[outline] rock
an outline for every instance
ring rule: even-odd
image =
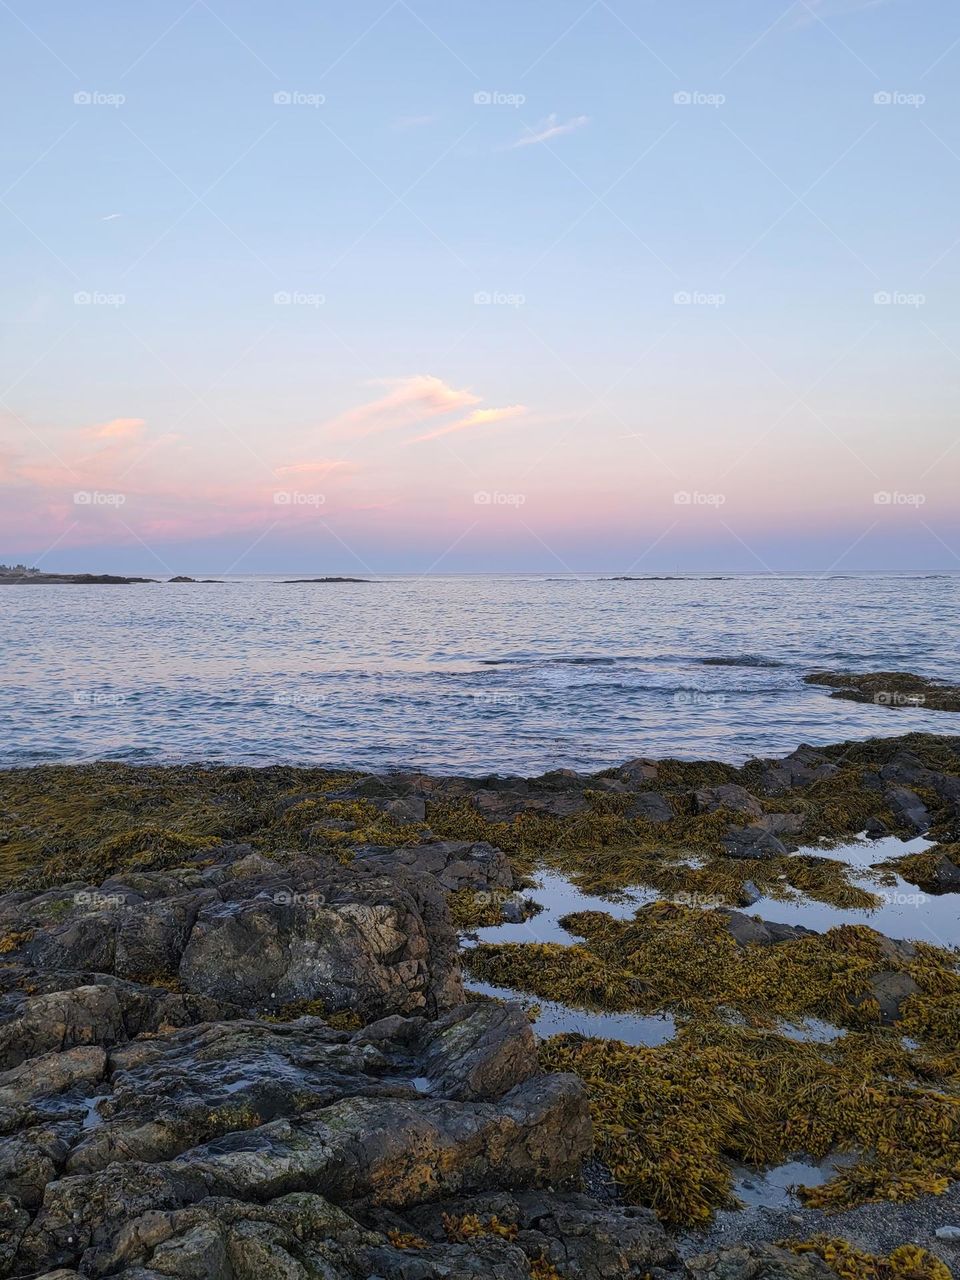
[[[677,815],[672,805],[667,797],[657,792],[649,791],[638,793],[631,798],[625,816],[629,818],[639,818],[654,823],[664,823],[672,821]]]
[[[879,1005],[880,1020],[883,1025],[890,1026],[899,1020],[904,1002],[910,997],[920,993],[920,987],[908,974],[894,970],[882,970],[869,980],[869,990],[863,995],[849,997],[852,1007],[859,1008],[867,1000],[871,998]]]
[[[839,770],[822,753],[804,744],[782,759],[769,759],[749,762],[759,773],[758,788],[766,795],[778,795],[788,791],[809,786],[816,782],[834,776]]]
[[[745,906],[750,906],[763,898],[763,894],[751,880],[748,880],[743,883],[741,890],[741,897]]]
[[[929,829],[931,821],[930,813],[921,799],[914,791],[902,786],[894,786],[887,789],[884,795],[884,803],[894,814],[899,824],[919,834]]]
[[[761,816],[751,825],[762,829],[775,836],[795,836],[801,833],[804,823],[804,815],[797,813],[772,813]]]
[[[433,842],[387,850],[377,847],[359,848],[355,854],[354,864],[391,873],[402,867],[417,874],[433,876],[444,890],[452,892],[467,888],[478,890],[511,890],[515,881],[508,858],[502,851],[485,842],[449,841]]]
[[[501,918],[504,923],[521,924],[535,912],[536,906],[533,900],[526,897],[521,893],[515,892],[503,900],[501,904]]]
[[[291,1120],[277,1120],[191,1149],[169,1161],[113,1163],[98,1173],[61,1178],[47,1187],[43,1205],[21,1240],[19,1255],[25,1265],[36,1270],[75,1263],[86,1249],[107,1247],[119,1224],[152,1211],[168,1212],[192,1205],[210,1195],[261,1202],[291,1191],[309,1191],[340,1203],[374,1202],[399,1208],[449,1193],[519,1187],[534,1181],[560,1182],[573,1176],[592,1143],[589,1113],[581,1083],[574,1076],[544,1076],[517,1086],[498,1102],[453,1102],[448,1100],[353,1097]]]
[[[794,926],[762,920],[759,916],[749,916],[737,911],[725,908],[718,909],[720,917],[725,917],[727,925],[737,944],[743,947],[751,945],[774,945],[807,936],[811,936],[816,932],[801,926]]]
[[[712,813],[721,808],[753,817],[758,818],[763,814],[763,805],[743,787],[732,783],[725,783],[717,786],[699,789],[693,792],[694,808],[697,813]]]
[[[656,780],[659,770],[657,762],[643,757],[627,762],[618,769],[617,774],[624,782],[636,786],[647,782]]]
[[[725,855],[732,858],[755,859],[769,859],[787,854],[788,850],[782,842],[763,827],[751,824],[747,826],[729,826],[721,841]]]
[[[457,1198],[413,1209],[401,1215],[374,1211],[367,1218],[381,1230],[400,1227],[432,1243],[445,1240],[443,1214],[456,1220],[472,1216],[485,1223],[495,1216],[499,1222],[517,1227],[516,1246],[530,1259],[544,1259],[562,1276],[576,1277],[580,1280],[607,1280],[611,1277],[641,1276],[654,1267],[668,1266],[677,1260],[674,1245],[652,1211],[638,1207],[602,1205],[582,1194],[532,1191]]]
[[[394,1011],[404,1013],[448,1007],[460,997],[452,941],[445,937],[439,952],[422,916],[423,899],[404,893],[399,883],[372,879],[366,887],[374,892],[346,895],[323,880],[311,888],[267,894],[256,892],[257,884],[200,913],[182,957],[178,974],[189,990],[255,1009],[320,998],[330,1010],[351,1009],[370,1019]],[[434,901],[433,914],[439,920],[444,910]]]
[[[112,979],[104,975],[72,975],[64,973],[53,979],[54,990],[27,997],[20,995],[6,1001],[8,1020],[0,1028],[0,1065],[10,1067],[56,1048],[68,1049],[80,1045],[110,1046],[121,1043],[135,1035],[156,1031],[161,1027],[185,1026],[206,1019],[229,1016],[228,1006],[208,999]]]
[[[960,892],[960,867],[949,856],[943,855],[933,865],[930,874],[934,891],[939,893]]]
[[[737,1244],[722,1248],[717,1251],[688,1258],[685,1263],[688,1274],[696,1280],[836,1280],[836,1275],[818,1255],[810,1253],[799,1255],[769,1243],[756,1242],[748,1244]]]
[[[422,1073],[431,1083],[431,1091],[454,1100],[481,1100],[499,1097],[537,1074],[537,1047],[532,1028],[525,1011],[519,1004],[485,1003],[461,1006],[424,1028],[420,1060]]]
[[[936,1229],[935,1234],[937,1239],[947,1241],[955,1242],[960,1241],[960,1226],[954,1225],[946,1225]]]

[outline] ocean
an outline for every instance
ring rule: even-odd
[[[957,624],[960,576],[950,574],[742,575],[617,580],[610,575],[387,576],[371,582],[291,585],[280,575],[229,578],[221,583],[112,586],[8,586],[0,589],[0,765],[114,759],[142,764],[192,761],[345,765],[368,769],[415,766],[431,772],[532,774],[559,767],[593,771],[638,756],[710,757],[737,763],[755,755],[783,754],[802,742],[814,744],[910,731],[957,732],[957,717],[916,708],[891,708],[840,701],[801,680],[814,669],[905,670],[957,679]]]

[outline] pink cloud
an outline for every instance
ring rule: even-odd
[[[304,461],[285,465],[275,468],[273,474],[278,479],[295,476],[318,478],[324,477],[337,473],[343,474],[355,472],[357,468],[355,464],[347,460],[339,459],[318,459]]]
[[[413,438],[406,443],[412,444],[424,442],[457,432],[480,426],[486,426],[520,417],[528,413],[527,406],[518,404],[499,408],[477,409],[459,420]]]
[[[106,440],[125,441],[136,439],[143,435],[146,424],[144,419],[138,418],[116,418],[105,423],[90,428],[85,432],[90,438]]]
[[[423,374],[391,380],[391,388],[385,395],[338,416],[325,425],[336,435],[363,436],[407,426],[418,421],[463,409],[480,403],[481,398],[468,390],[453,388],[436,376]]]

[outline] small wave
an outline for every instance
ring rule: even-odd
[[[593,665],[611,665],[621,661],[627,661],[632,659],[613,656],[576,656],[572,657],[544,658],[531,657],[523,658],[481,659],[481,664],[488,666],[513,665],[531,665],[535,666],[558,665],[586,666]]]
[[[649,582],[700,581],[727,581],[731,580],[729,576],[657,575],[644,575],[640,576],[624,575],[620,575],[601,579],[599,581],[612,582]]]
[[[730,667],[778,668],[784,666],[782,662],[762,655],[754,654],[743,654],[739,655],[706,657],[699,660],[700,665]]]

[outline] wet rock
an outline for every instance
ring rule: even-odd
[[[879,839],[889,834],[889,829],[886,823],[880,817],[874,816],[867,819],[865,826],[865,834],[872,839]]]
[[[375,1203],[403,1207],[449,1193],[476,1191],[495,1186],[511,1188],[537,1181],[560,1182],[573,1176],[592,1143],[589,1113],[582,1086],[574,1076],[545,1076],[519,1085],[498,1102],[459,1103],[448,1100],[354,1097],[291,1120],[277,1120],[245,1132],[235,1132],[161,1163],[116,1162],[97,1173],[62,1178],[47,1187],[43,1205],[21,1240],[19,1257],[34,1270],[75,1264],[86,1248],[107,1246],[121,1223],[150,1212],[167,1212],[195,1204],[209,1194],[258,1203],[292,1191],[310,1191],[339,1203]]]
[[[794,926],[762,920],[759,916],[749,916],[737,911],[721,908],[718,913],[726,919],[727,927],[737,943],[743,947],[751,945],[774,945],[814,934],[816,932],[801,926]]]
[[[766,795],[778,795],[797,788],[811,786],[814,782],[837,775],[839,768],[830,762],[822,753],[804,744],[790,755],[778,760],[764,760],[759,762],[759,789]]]
[[[804,818],[802,814],[794,813],[770,813],[759,818],[751,825],[758,827],[777,837],[790,837],[799,835],[802,831],[804,823]]]
[[[0,1029],[0,1066],[11,1067],[49,1051],[84,1045],[114,1046],[136,1035],[168,1027],[186,1026],[205,1019],[229,1016],[228,1007],[214,1000],[112,979],[106,975],[63,974],[47,978],[54,990],[27,997],[21,992],[14,992],[3,1001],[6,1019]]]
[[[502,851],[485,842],[448,841],[435,842],[386,850],[378,848],[358,849],[354,859],[354,864],[390,872],[403,868],[415,873],[433,876],[444,890],[453,892],[466,888],[478,890],[511,890],[515,881],[508,858]]]
[[[23,1234],[29,1225],[30,1217],[16,1197],[4,1193],[0,1198],[0,1274],[7,1275],[13,1266]]]
[[[749,1244],[738,1244],[686,1259],[687,1272],[696,1280],[836,1280],[835,1273],[815,1254],[799,1255],[769,1243],[756,1242]]]
[[[960,866],[946,855],[941,855],[932,866],[930,870],[931,889],[937,893],[960,892]]]
[[[902,1015],[904,1002],[911,997],[920,993],[920,987],[908,974],[893,970],[883,970],[870,978],[866,994],[850,996],[850,1002],[856,1009],[872,998],[879,1005],[880,1020],[883,1025],[893,1025]]]
[[[623,764],[617,771],[618,776],[626,783],[636,786],[657,779],[659,771],[657,762],[646,758],[639,758]]]
[[[524,1008],[514,1003],[485,1002],[478,1005],[467,1005],[451,1011],[439,1020],[424,1027],[419,1054],[422,1073],[430,1083],[431,1091],[453,1100],[482,1100],[500,1097],[517,1085],[534,1077],[538,1071],[536,1041]]]
[[[618,1205],[603,1205],[583,1194],[532,1191],[467,1197],[424,1206],[400,1215],[389,1213],[371,1214],[371,1223],[384,1231],[392,1227],[403,1227],[431,1243],[445,1240],[444,1216],[455,1219],[472,1216],[485,1223],[495,1216],[500,1223],[518,1228],[514,1244],[530,1259],[543,1259],[561,1274],[586,1280],[606,1280],[610,1277],[642,1275],[652,1268],[666,1266],[676,1261],[674,1245],[651,1210]]]
[[[666,796],[657,792],[649,791],[639,793],[631,798],[626,813],[627,818],[640,818],[651,823],[663,823],[672,821],[677,815],[672,805]]]
[[[721,808],[756,818],[763,814],[763,805],[743,787],[732,783],[725,783],[717,786],[699,789],[693,792],[694,806],[696,813],[712,813]]]
[[[892,786],[884,793],[884,804],[895,814],[898,824],[920,834],[929,829],[931,817],[926,805],[914,791],[902,786]]]
[[[768,859],[785,855],[788,851],[784,844],[762,826],[752,824],[745,826],[730,825],[721,841],[725,855],[733,858],[756,859]]]
[[[753,881],[748,880],[743,883],[741,890],[742,905],[749,906],[762,899],[764,895],[754,883]]]

